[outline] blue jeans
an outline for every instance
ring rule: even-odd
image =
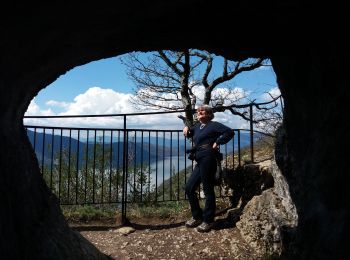
[[[193,171],[186,184],[185,192],[188,198],[191,209],[192,217],[197,220],[200,219],[207,223],[210,223],[214,221],[216,206],[216,198],[214,189],[214,185],[215,175],[217,164],[215,155],[211,154],[206,156],[199,159]],[[205,197],[205,204],[204,211],[200,208],[197,192],[201,182],[203,186],[203,190]]]

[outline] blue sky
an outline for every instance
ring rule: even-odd
[[[61,76],[54,82],[41,91],[32,101],[27,111],[26,115],[49,115],[72,114],[99,114],[122,113],[131,113],[136,111],[128,102],[128,100],[132,94],[133,82],[128,79],[125,66],[121,64],[118,57],[111,58],[94,61],[82,66],[76,67]],[[250,92],[250,99],[256,99],[259,101],[265,101],[267,96],[262,93],[267,92],[278,93],[276,78],[274,73],[272,67],[263,67],[250,72],[246,72],[236,77],[233,81],[233,85],[241,91]],[[68,121],[75,126],[85,126],[92,125],[105,126],[116,125],[116,122],[109,122],[105,119],[93,119],[76,120],[64,119],[66,125]],[[25,123],[38,124],[62,124],[55,119],[51,119],[50,123],[45,123],[44,120],[30,119],[26,119]],[[150,127],[157,125],[157,120],[147,119],[147,125]],[[134,120],[130,120],[130,124],[140,125],[140,122],[146,123],[144,119]],[[228,119],[222,116],[222,122],[229,122]],[[242,125],[242,123],[230,121],[231,124]],[[181,126],[177,118],[176,123],[177,127]],[[169,123],[164,122],[164,126],[169,126]]]
[[[46,102],[53,99],[60,101],[72,102],[76,96],[84,92],[91,87],[98,86],[102,88],[111,89],[124,93],[130,93],[132,84],[125,73],[125,67],[122,65],[117,57],[112,57],[114,58],[103,59],[91,62],[85,65],[76,67],[69,71],[65,74],[60,76],[57,80],[42,90],[40,92],[35,99],[38,105],[44,108],[46,106]]]

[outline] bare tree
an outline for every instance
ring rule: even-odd
[[[283,119],[283,100],[281,95],[275,96],[269,93],[266,93],[271,97],[270,101],[265,102],[255,107],[255,110],[253,111],[255,120],[253,120],[256,129],[263,132],[267,134],[274,135],[279,127],[282,123]]]
[[[195,106],[198,101],[204,104],[211,104],[213,106],[226,103],[233,104],[237,103],[242,97],[236,93],[232,86],[231,80],[242,72],[253,70],[263,65],[265,60],[261,58],[234,62],[223,58],[221,65],[221,72],[216,74],[213,68],[215,56],[209,52],[193,49],[188,49],[181,51],[158,51],[152,53],[146,57],[138,53],[130,53],[121,58],[121,62],[126,66],[128,76],[135,84],[135,97],[131,102],[137,107],[141,106],[156,109],[173,110],[186,109],[185,115],[182,119],[186,120],[186,125],[192,125],[194,121]],[[204,86],[204,97],[200,98],[194,90],[196,86]],[[225,86],[227,91],[214,95],[212,91],[219,86]]]

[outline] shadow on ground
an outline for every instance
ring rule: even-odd
[[[153,219],[136,219],[128,220],[124,225],[118,224],[109,223],[107,224],[96,221],[92,223],[86,223],[88,222],[80,223],[74,223],[70,225],[72,229],[79,232],[84,231],[107,231],[111,229],[116,229],[124,226],[128,226],[132,227],[137,230],[159,230],[175,228],[185,225],[186,220],[182,220],[178,222],[170,221],[167,224],[167,220],[163,219]],[[232,209],[227,208],[217,212],[216,217],[215,223],[212,230],[218,230],[225,229],[234,228],[240,216],[242,211],[238,208]]]

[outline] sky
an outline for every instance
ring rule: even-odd
[[[126,67],[120,62],[119,57],[111,57],[113,58],[104,59],[91,62],[82,66],[76,67],[62,75],[55,81],[39,92],[30,104],[25,115],[35,115],[39,116],[46,115],[71,115],[102,114],[114,114],[140,112],[147,112],[151,109],[145,109],[141,111],[133,107],[129,100],[133,93],[134,84],[128,77],[126,73]],[[245,72],[234,78],[232,83],[236,89],[237,93],[245,94],[249,94],[250,99],[254,99],[261,102],[271,99],[266,93],[269,92],[275,96],[279,96],[279,90],[277,86],[275,74],[271,66],[256,69],[251,72]],[[122,118],[102,118],[31,119],[24,119],[24,125],[38,125],[83,127],[116,128],[122,127]],[[181,120],[176,117],[180,114],[172,113],[174,114],[160,115],[127,117],[127,127],[132,128],[163,129],[182,129],[183,125]],[[228,112],[222,113],[216,113],[215,120],[226,124],[233,128],[248,128],[248,123],[233,115]],[[199,96],[203,96],[203,88],[199,87],[195,90]],[[219,91],[226,91],[222,87]]]

